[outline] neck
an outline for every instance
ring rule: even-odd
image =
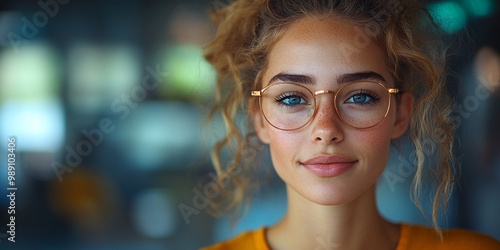
[[[276,225],[268,230],[268,241],[272,249],[372,249],[375,245],[377,249],[395,249],[399,236],[399,227],[387,221],[380,216],[376,207],[375,194],[375,187],[373,186],[354,200],[341,205],[333,205],[329,206],[316,204],[306,199],[291,188],[287,186],[288,202],[288,211],[282,220]]]

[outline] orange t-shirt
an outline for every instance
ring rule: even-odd
[[[426,227],[405,224],[401,224],[401,229],[399,241],[396,250],[425,249],[448,250],[469,249],[492,250],[500,250],[500,242],[491,237],[478,233],[462,229],[443,230],[443,242],[434,230]],[[246,232],[231,240],[223,242],[207,248],[201,250],[226,250],[230,249],[245,250],[270,250],[265,238],[265,227],[256,231]]]

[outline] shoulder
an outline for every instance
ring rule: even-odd
[[[235,238],[217,244],[203,249],[201,250],[229,250],[233,249],[244,250],[270,250],[266,242],[265,235],[265,228],[261,228],[260,230],[247,232],[241,234]]]
[[[463,229],[455,229],[443,230],[443,239],[441,239],[434,229],[421,226],[402,224],[401,229],[400,244],[397,250],[410,249],[471,249],[500,250],[500,242],[489,236],[479,233]]]

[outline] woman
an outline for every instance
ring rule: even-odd
[[[436,30],[431,19],[416,1],[316,0],[311,1],[289,0],[237,0],[214,15],[219,27],[214,40],[206,47],[205,56],[218,72],[218,90],[216,111],[220,110],[227,127],[226,137],[216,146],[213,158],[221,186],[229,181],[234,185],[226,190],[227,200],[218,201],[219,210],[229,210],[240,204],[246,196],[251,179],[244,171],[251,169],[250,164],[245,164],[245,138],[235,124],[235,115],[241,108],[248,114],[259,140],[269,145],[274,168],[287,187],[288,209],[283,219],[271,227],[243,234],[234,239],[207,249],[321,249],[317,237],[329,242],[331,248],[350,249],[500,249],[500,243],[487,236],[463,230],[440,231],[435,218],[441,201],[446,205],[454,181],[453,158],[451,151],[453,133],[450,118],[451,102],[446,93],[444,82],[444,53],[431,35]],[[403,135],[409,125],[414,143],[418,162],[414,185],[414,196],[418,198],[425,160],[424,142],[431,141],[436,149],[432,169],[440,180],[434,201],[433,221],[434,229],[404,224],[393,224],[380,216],[375,203],[375,183],[387,164],[391,140]],[[233,153],[234,161],[225,168],[218,157],[224,145]]]

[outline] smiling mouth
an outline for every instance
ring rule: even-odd
[[[309,159],[305,162],[301,162],[301,165],[305,167],[308,171],[320,177],[333,177],[338,176],[352,168],[358,161],[345,156],[339,155],[320,155]]]

